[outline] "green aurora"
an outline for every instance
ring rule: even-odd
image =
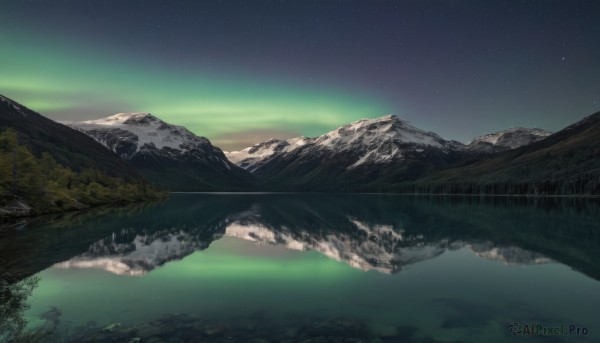
[[[0,10],[0,92],[53,119],[79,121],[105,117],[118,112],[149,111],[168,122],[186,126],[195,133],[205,136],[222,149],[240,148],[273,137],[316,136],[358,119],[397,114],[423,130],[436,132],[444,138],[467,142],[475,137],[513,127],[536,127],[555,132],[598,110],[600,83],[600,27],[597,23],[599,1],[557,1],[541,6],[534,0],[518,6],[505,0],[463,2],[441,1],[300,1],[296,2],[256,1],[107,1],[33,0],[3,2]]]
[[[55,120],[82,120],[100,118],[120,112],[151,112],[167,122],[184,126],[199,135],[218,140],[219,136],[226,135],[230,138],[257,130],[268,130],[308,136],[314,136],[357,119],[378,116],[391,112],[389,107],[375,97],[367,97],[329,85],[309,85],[289,80],[262,77],[258,75],[230,73],[205,66],[175,65],[170,69],[145,61],[143,51],[121,56],[106,49],[71,43],[60,39],[41,39],[32,34],[20,35],[0,34],[0,44],[7,47],[0,56],[0,88],[2,93]]]

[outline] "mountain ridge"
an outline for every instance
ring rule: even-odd
[[[149,184],[135,168],[83,133],[51,120],[0,94],[0,219],[61,212],[82,209],[104,204],[138,201],[160,198],[166,195],[164,191]]]
[[[402,157],[402,151],[398,145],[403,144],[414,145],[416,149],[431,146],[446,150],[456,149],[462,144],[455,141],[446,141],[435,133],[422,130],[415,127],[395,115],[388,115],[373,119],[361,119],[335,129],[314,138],[298,137],[285,140],[269,140],[244,149],[240,151],[226,152],[227,157],[249,170],[261,172],[259,167],[253,163],[266,164],[266,159],[273,158],[275,153],[289,153],[308,148],[314,153],[318,150],[322,152],[345,153],[354,150],[350,157],[352,162],[347,167],[355,167],[368,162],[383,163],[392,161]]]
[[[395,115],[386,115],[378,118],[358,120],[313,138],[299,137],[283,140],[272,139],[238,151],[225,152],[226,156],[235,163],[263,180],[262,186],[270,190],[356,190],[355,185],[368,184],[380,179],[387,183],[410,182],[430,173],[456,165],[467,164],[491,157],[495,154],[537,141],[549,135],[548,131],[537,129],[513,128],[477,137],[467,144],[452,140],[447,140],[435,133],[419,129]]]
[[[93,138],[123,159],[128,161],[133,165],[146,177],[153,182],[172,191],[222,191],[251,190],[253,185],[253,176],[229,161],[218,147],[213,146],[207,138],[196,135],[183,126],[172,125],[149,113],[143,112],[130,112],[128,113],[118,113],[104,118],[79,122],[64,122],[69,126],[80,131]]]
[[[596,112],[539,141],[502,153],[495,157],[463,166],[438,171],[419,180],[414,184],[394,189],[420,190],[425,192],[478,193],[509,194],[536,194],[543,195],[566,194],[600,194],[600,112]]]
[[[113,176],[142,177],[137,170],[127,163],[116,158],[100,145],[92,140],[86,135],[45,117],[40,114],[5,96],[0,95],[0,129],[12,128],[16,130],[24,144],[31,147],[35,155],[40,156],[42,152],[47,152],[61,164],[79,171],[87,167],[98,168]]]
[[[120,158],[118,162],[105,163],[104,169],[112,170],[112,164],[129,168],[130,175],[142,175],[149,180],[173,191],[304,191],[466,193],[521,194],[593,194],[600,192],[596,175],[600,169],[600,139],[600,111],[555,133],[537,128],[530,129],[515,127],[476,137],[467,144],[443,138],[437,134],[417,128],[394,114],[372,119],[360,119],[316,137],[296,137],[285,140],[271,139],[237,151],[224,152],[204,137],[198,136],[182,126],[172,125],[147,112],[116,113],[101,119],[64,123],[95,140]],[[0,95],[0,105],[13,116],[16,123],[33,120],[43,121],[37,128],[52,125],[68,129]],[[56,139],[42,129],[43,138],[29,137],[32,142]],[[107,157],[106,150],[98,155]]]
[[[309,143],[313,143],[327,147],[335,146],[336,140],[340,140],[340,133],[351,131],[360,132],[373,132],[389,136],[392,130],[402,126],[405,132],[396,131],[397,137],[390,137],[406,143],[419,144],[433,146],[440,148],[451,148],[492,153],[509,149],[513,149],[533,142],[542,139],[551,134],[551,132],[537,128],[531,128],[515,127],[483,135],[476,137],[466,144],[453,140],[445,140],[436,133],[419,129],[413,126],[407,121],[395,115],[390,114],[372,119],[364,118],[337,128],[317,137],[309,138],[303,136],[282,140],[272,138],[268,140],[243,149],[238,151],[225,151],[226,156],[233,162],[250,171],[255,171],[260,163],[277,153],[288,152]],[[382,130],[371,130],[379,124],[384,124]],[[354,137],[349,143],[362,137]],[[368,140],[361,143],[370,144]],[[485,149],[486,145],[492,148]],[[364,156],[366,161],[368,156]],[[360,160],[356,162],[365,162]]]
[[[467,145],[467,149],[475,151],[496,152],[514,149],[540,140],[552,134],[552,132],[537,128],[532,128],[514,127],[511,128],[491,133],[475,137]]]

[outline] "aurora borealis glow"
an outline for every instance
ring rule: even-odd
[[[56,120],[87,120],[127,111],[148,111],[169,122],[186,126],[197,134],[206,136],[225,149],[239,147],[274,136],[316,135],[359,118],[395,113],[424,129],[434,131],[449,139],[467,140],[476,135],[513,126],[541,127],[555,131],[600,108],[600,26],[594,18],[600,7],[595,1],[457,1],[374,1],[241,2],[145,1],[36,1],[3,3],[0,13],[0,92]]]
[[[26,46],[20,46],[14,41],[13,58],[2,61],[2,65],[7,66],[6,78],[0,79],[0,88],[30,107],[53,118],[81,120],[106,116],[114,112],[140,111],[151,112],[170,122],[185,126],[196,133],[210,137],[226,134],[270,128],[276,133],[290,127],[290,136],[299,134],[316,135],[351,118],[358,119],[371,112],[384,113],[386,109],[377,103],[332,90],[325,90],[325,94],[311,88],[280,85],[276,82],[260,81],[258,88],[255,81],[242,77],[235,78],[224,75],[216,76],[209,72],[195,71],[191,73],[159,70],[150,63],[138,62],[101,53],[94,54],[92,50],[69,55],[61,48],[41,54],[39,48],[44,42],[36,42],[36,49]]]

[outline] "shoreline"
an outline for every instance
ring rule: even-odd
[[[280,194],[313,194],[350,195],[385,195],[420,196],[450,196],[473,197],[508,197],[531,198],[585,198],[600,199],[600,195],[588,194],[579,195],[573,194],[541,195],[543,194],[481,194],[459,193],[404,193],[382,192],[325,192],[313,191],[305,192],[283,191],[242,191],[238,192],[232,191],[226,191],[222,192],[216,191],[173,191],[168,194],[204,194],[227,195],[257,195]]]
[[[162,198],[154,198],[141,200],[123,201],[112,202],[92,205],[80,208],[23,215],[0,216],[0,224],[8,224],[22,219],[42,217],[46,215],[55,215],[65,213],[83,212],[97,208],[116,206],[166,199],[172,194],[181,194],[179,195],[192,194],[223,195],[359,195],[404,196],[425,197],[429,196],[436,197],[453,197],[476,198],[509,198],[532,199],[554,198],[557,199],[582,199],[595,200],[600,199],[600,195],[587,194],[581,195],[572,195],[566,194],[556,195],[522,194],[479,194],[457,193],[404,193],[372,192],[320,192],[316,191],[308,192],[297,192],[289,191],[283,192],[258,191],[254,192],[250,191],[242,191],[238,192],[232,191],[226,191],[222,192],[214,191],[175,191],[166,193],[170,195]]]
[[[64,210],[56,211],[51,211],[24,215],[20,215],[0,216],[0,224],[8,224],[13,223],[19,220],[32,218],[30,219],[39,218],[45,216],[80,212],[84,212],[95,209],[105,207],[119,206],[138,203],[141,203],[169,198],[171,193],[169,191],[168,196],[161,198],[152,198],[141,200],[121,201],[104,203],[91,205],[80,208],[73,208]]]

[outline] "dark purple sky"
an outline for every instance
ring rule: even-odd
[[[105,116],[124,109],[158,111],[170,121],[190,124],[197,133],[215,137],[221,134],[241,133],[259,129],[287,130],[307,135],[315,135],[357,118],[355,113],[342,114],[345,107],[335,103],[346,101],[346,107],[355,107],[354,102],[366,103],[360,117],[375,117],[391,112],[408,119],[416,126],[437,132],[446,138],[466,141],[476,135],[513,126],[538,127],[557,130],[600,109],[600,1],[450,1],[112,1],[47,1],[11,1],[1,5],[0,20],[2,51],[0,70],[11,74],[0,85],[0,92],[36,104],[42,112],[59,119],[88,119],[99,114],[106,108]],[[76,57],[74,70],[81,75],[87,56],[107,53],[106,63],[90,61],[89,72],[96,77],[85,79],[80,86],[95,90],[103,88],[94,84],[100,71],[137,61],[144,65],[131,73],[160,84],[165,76],[206,72],[219,81],[216,106],[237,104],[238,125],[230,132],[200,115],[195,119],[168,113],[170,99],[180,102],[190,79],[165,91],[164,108],[133,108],[145,103],[140,95],[132,93],[131,104],[124,96],[84,106],[67,96],[44,95],[32,81],[26,86],[14,86],[33,77],[25,71],[32,69],[48,74],[43,80],[64,87],[78,79],[64,72],[65,81],[56,76],[70,61],[61,64],[60,58]],[[311,90],[319,94],[318,101],[329,104],[323,115],[279,120],[271,118],[279,107],[268,107],[271,96],[274,103],[286,104],[297,109],[280,115],[300,117],[317,100]],[[255,106],[246,117],[239,113],[249,102],[236,103],[236,94],[250,99],[248,87],[285,89],[285,96],[273,91],[256,92],[262,106]],[[27,62],[44,66],[21,64],[23,71],[15,70],[26,48],[38,57]],[[94,96],[87,94],[76,97],[80,101]],[[252,125],[252,115],[259,124]],[[236,80],[229,88],[228,80]]]

